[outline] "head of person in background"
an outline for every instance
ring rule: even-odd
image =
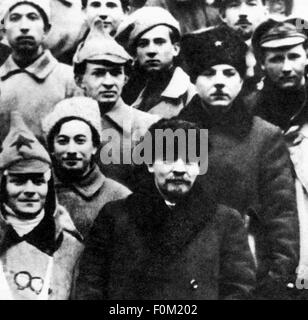
[[[221,16],[223,20],[227,25],[233,29],[238,32],[245,41],[251,39],[253,33],[257,26],[265,20],[268,13],[268,8],[266,5],[266,0],[216,0],[214,4],[219,8]]]
[[[71,181],[75,181],[85,176],[90,172],[94,165],[94,156],[99,148],[101,143],[101,134],[102,132],[99,108],[97,102],[89,98],[83,97],[77,97],[64,100],[57,104],[54,109],[43,121],[43,129],[47,138],[48,149],[52,157],[53,163],[57,176],[61,179],[68,179]]]
[[[145,142],[148,134],[151,138],[152,158],[150,163],[147,164],[148,170],[152,177],[156,187],[162,196],[167,202],[172,204],[176,203],[187,196],[192,189],[197,178],[201,173],[200,167],[201,161],[205,161],[208,159],[200,159],[202,146],[200,129],[195,124],[174,118],[169,120],[164,119],[160,120],[149,128],[145,136]],[[195,148],[190,148],[192,143]],[[208,153],[203,154],[207,156]],[[195,139],[190,139],[192,137]]]
[[[281,21],[270,19],[262,23],[256,30],[253,37],[252,42],[255,54],[266,76],[266,79],[277,88],[283,90],[297,90],[305,85],[305,71],[307,63],[307,55],[306,51],[307,47],[307,34],[304,28],[308,23],[301,19],[294,18]]]
[[[135,59],[143,71],[149,73],[162,72],[171,69],[174,65],[175,60],[178,56],[180,52],[180,42],[181,34],[179,22],[165,9],[158,7],[145,7],[135,11],[119,26],[116,38],[127,50]]]
[[[103,21],[97,18],[93,24],[91,31],[84,43],[78,48],[74,58],[74,71],[76,83],[84,92],[85,96],[90,97],[98,102],[102,113],[110,111],[121,99],[121,94],[124,86],[127,82],[132,60],[128,53],[112,38],[104,31]]]
[[[247,46],[234,30],[225,25],[223,25],[207,31],[189,34],[183,37],[182,48],[184,56],[190,70],[190,74],[205,108],[211,113],[216,115],[223,114],[229,111],[242,90],[247,67],[246,60]]]
[[[13,59],[21,66],[25,65],[26,66],[30,64],[43,53],[44,49],[43,44],[51,28],[50,21],[51,12],[50,11],[50,0],[31,0],[27,1],[17,0],[7,0],[4,7],[3,18],[4,32],[7,40],[12,50]]]
[[[122,22],[126,15],[130,10],[130,0],[82,0],[82,7],[85,13],[87,22],[89,27],[91,26],[94,20],[98,17],[103,21],[103,25],[107,32],[112,36],[114,36],[120,23]]]

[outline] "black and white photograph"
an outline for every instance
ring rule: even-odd
[[[189,318],[202,315],[200,301],[216,300],[308,300],[308,0],[0,0],[0,300],[100,300],[106,317],[153,319],[174,315]]]

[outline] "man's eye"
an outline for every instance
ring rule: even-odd
[[[101,7],[101,3],[99,1],[95,1],[91,3],[90,6],[94,8],[98,8]]]
[[[28,18],[31,20],[38,20],[40,17],[34,13],[30,14],[29,13]]]
[[[279,63],[283,63],[284,59],[281,57],[274,57],[270,59],[269,60],[270,63],[275,63],[275,64]]]
[[[57,142],[59,145],[66,145],[68,142],[68,140],[66,139],[61,138],[63,139],[58,139]]]
[[[210,77],[215,75],[216,74],[215,70],[210,69],[208,70],[203,71],[202,75],[205,76]]]
[[[154,43],[158,45],[162,45],[166,43],[166,40],[161,38],[157,39],[156,40],[155,38]]]
[[[40,179],[35,179],[33,180],[33,184],[34,184],[39,186],[46,183],[44,179],[42,178],[38,178]]]
[[[111,8],[117,8],[118,6],[116,3],[112,2],[107,2],[106,5],[106,7]]]
[[[257,5],[257,1],[253,0],[255,1],[249,1],[246,3],[250,6],[256,6]]]
[[[102,71],[94,71],[92,74],[93,76],[98,77],[102,77],[106,75],[106,72]]]
[[[148,42],[146,41],[139,41],[137,45],[137,46],[141,48],[145,48],[148,44]]]
[[[236,71],[234,70],[224,70],[223,73],[225,76],[230,77],[231,77],[236,75]]]
[[[226,6],[228,7],[226,8],[236,7],[240,6],[240,1],[233,1],[229,2]]]
[[[9,20],[15,22],[13,21],[18,21],[20,19],[20,15],[15,14],[11,14],[13,15],[10,15]]]
[[[112,76],[118,76],[122,74],[122,70],[111,70],[110,73]]]
[[[288,58],[290,59],[288,60],[295,60],[300,58],[301,56],[297,54],[290,54]]]
[[[81,145],[86,143],[87,141],[87,139],[85,138],[76,138],[75,141],[77,144]]]

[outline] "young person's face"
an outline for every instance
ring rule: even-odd
[[[307,61],[307,57],[306,52],[302,44],[289,48],[283,48],[272,50],[268,48],[264,54],[263,67],[267,76],[278,88],[283,89],[297,89],[304,85],[305,81],[305,69]]]
[[[42,45],[47,33],[43,18],[38,10],[34,6],[27,4],[21,4],[12,9],[7,16],[4,24],[6,37],[10,45],[14,51],[25,54],[23,55],[32,54],[38,52]]]
[[[99,102],[101,106],[105,105],[109,108],[115,105],[120,98],[123,90],[123,88],[127,81],[127,78],[125,74],[125,70],[124,66],[120,65],[114,65],[110,66],[98,64],[87,62],[85,73],[80,80],[79,84],[82,89],[87,97],[90,97]]]
[[[206,70],[200,75],[198,77],[196,81],[196,88],[198,93],[201,98],[207,105],[216,109],[218,108],[222,112],[226,112],[240,92],[243,85],[243,81],[239,73],[233,66],[229,65],[215,65]]]
[[[171,36],[171,29],[166,26],[157,26],[147,32],[140,37],[137,42],[136,55],[139,64],[145,71],[149,72],[153,72],[168,69],[173,66],[174,59],[179,53],[180,49],[178,43],[172,43]]]
[[[158,158],[154,162],[151,166],[148,167],[149,172],[153,173],[156,186],[166,197],[167,199],[172,200],[180,198],[187,194],[193,186],[197,177],[200,173],[199,163],[195,161],[193,162],[185,161],[181,158],[173,160],[165,160]]]
[[[98,149],[93,145],[92,133],[90,127],[84,121],[76,120],[72,120],[63,124],[59,132],[54,138],[53,151],[53,155],[57,165],[59,167],[63,170],[69,172],[72,176],[76,175],[81,176],[85,174],[90,170],[92,157],[94,156]]]
[[[104,22],[104,28],[113,36],[116,32],[117,28],[124,18],[125,13],[120,0],[89,0],[85,9],[86,17],[89,27],[96,17],[100,17]]]
[[[223,17],[226,23],[232,28],[240,33],[244,38],[246,40],[250,39],[255,29],[265,20],[267,12],[266,6],[262,2],[262,0],[229,0],[223,13]]]
[[[9,174],[6,178],[7,205],[17,214],[22,218],[27,219],[32,218],[41,212],[45,205],[47,195],[48,191],[48,182],[46,179],[44,174]]]

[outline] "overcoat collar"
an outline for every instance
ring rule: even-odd
[[[204,228],[205,224],[210,222],[215,215],[217,207],[216,201],[209,188],[205,191],[197,181],[189,195],[186,197],[172,209],[167,206],[163,198],[156,187],[152,177],[147,177],[140,185],[137,191],[127,199],[128,209],[131,214],[131,219],[134,219],[138,228],[143,235],[149,247],[153,250],[162,255],[177,254]]]
[[[58,65],[58,61],[54,58],[49,50],[46,50],[34,63],[29,66],[25,68],[20,68],[14,61],[11,54],[8,58],[0,68],[0,77],[3,82],[12,76],[19,73],[26,73],[38,82],[43,82],[49,75],[54,69]]]

